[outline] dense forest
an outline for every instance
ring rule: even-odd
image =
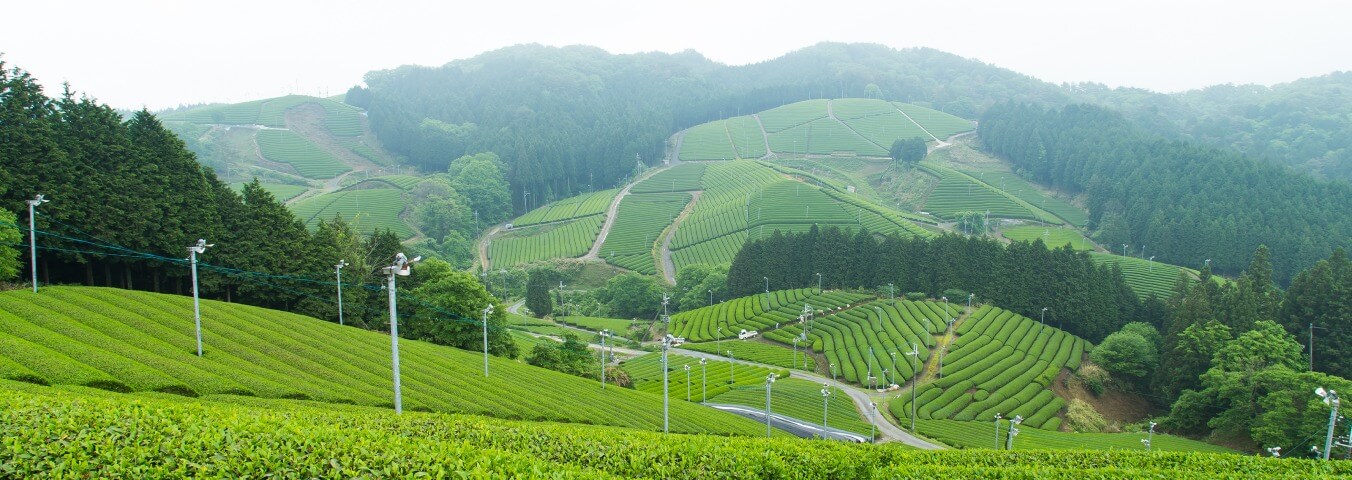
[[[1077,105],[1051,110],[1027,104],[1008,103],[992,107],[984,114],[977,130],[985,146],[1040,182],[1071,193],[1086,194],[1091,223],[1098,229],[1101,243],[1141,245],[1164,262],[1200,267],[1208,258],[1214,271],[1237,275],[1245,266],[1245,257],[1263,243],[1272,249],[1275,279],[1285,285],[1297,272],[1352,241],[1352,184],[1320,181],[1267,162],[1254,160],[1221,149],[1165,139],[1143,132],[1117,113],[1098,106]]]
[[[48,98],[36,80],[25,71],[0,64],[0,212],[0,238],[8,242],[0,253],[14,256],[19,237],[28,240],[27,200],[40,193],[51,201],[39,207],[36,219],[41,282],[103,286],[184,294],[192,291],[186,249],[200,238],[213,245],[198,258],[202,296],[290,311],[337,321],[335,264],[347,261],[343,273],[345,322],[350,325],[373,329],[387,328],[388,318],[381,268],[390,264],[403,246],[390,231],[358,232],[341,219],[324,222],[313,232],[255,180],[238,192],[220,181],[211,169],[202,167],[179,139],[146,110],[133,113],[128,121],[110,107],[66,89],[58,98]],[[418,273],[401,281],[401,336],[478,349],[480,325],[478,311],[495,300],[471,274],[455,270],[445,262],[431,260],[419,266]],[[493,316],[492,350],[509,355],[515,351],[510,338],[501,327],[503,315]],[[0,273],[14,274],[12,257],[0,262]],[[21,248],[23,264],[29,263],[28,248]]]
[[[509,47],[435,68],[412,66],[368,73],[365,87],[349,90],[346,101],[368,110],[371,123],[383,143],[430,172],[444,170],[448,162],[466,153],[492,151],[506,162],[516,211],[524,211],[527,191],[535,204],[613,185],[634,171],[637,162],[660,164],[667,138],[677,130],[715,119],[755,112],[804,99],[871,96],[929,106],[971,119],[991,104],[1008,99],[1059,104],[1068,99],[1059,88],[1017,73],[930,49],[896,50],[879,45],[822,43],[763,63],[732,67],[713,62],[694,52],[612,55],[598,48],[578,46],[559,48],[530,45]]]
[[[1235,149],[1253,158],[1269,159],[1324,178],[1352,182],[1352,72],[1337,72],[1326,75],[1302,79],[1269,87],[1258,85],[1220,85],[1180,93],[1166,94],[1131,88],[1110,89],[1098,84],[1079,84],[1066,86],[1076,99],[1104,105],[1119,110],[1129,119],[1146,130],[1166,137],[1192,140],[1208,145]]]
[[[1041,318],[1042,308],[1048,308],[1047,322],[1096,342],[1132,319],[1150,317],[1114,267],[1095,265],[1086,254],[1067,249],[1050,250],[1041,242],[1004,245],[992,239],[947,235],[933,239],[888,237],[880,242],[864,228],[852,234],[833,226],[822,229],[814,227],[805,234],[775,234],[767,239],[749,242],[736,255],[727,275],[728,291],[733,297],[763,293],[765,278],[773,289],[816,287],[818,272],[824,288],[882,288],[884,294],[918,292],[937,298],[944,295],[956,303],[966,302],[968,293],[975,294],[978,301],[992,303],[1033,318]],[[1162,323],[1162,318],[1154,318],[1151,323]]]

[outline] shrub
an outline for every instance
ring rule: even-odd
[[[923,292],[908,292],[904,294],[904,298],[908,300],[915,301],[919,301],[924,300],[928,296]]]
[[[1090,355],[1091,360],[1113,374],[1121,376],[1131,380],[1140,380],[1146,378],[1155,368],[1158,361],[1158,354],[1157,347],[1138,333],[1126,331],[1119,331],[1108,336]]]
[[[1103,391],[1105,386],[1109,380],[1109,375],[1106,371],[1094,364],[1084,364],[1078,371],[1076,376],[1090,391],[1096,395],[1100,395]]]
[[[1074,399],[1070,401],[1065,417],[1067,426],[1074,432],[1087,433],[1097,433],[1102,432],[1109,422],[1088,403],[1079,399]]]

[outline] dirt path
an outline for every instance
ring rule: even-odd
[[[939,145],[936,145],[935,149],[943,148],[948,146],[948,142],[940,139],[935,136],[903,111],[899,108],[893,105],[896,110],[904,116],[933,139]]]
[[[692,198],[682,211],[668,228],[664,232],[661,246],[659,250],[660,259],[664,278],[668,284],[675,285],[676,281],[675,276],[675,269],[670,248],[671,243],[681,223],[687,218],[702,195],[703,191],[691,191]]]
[[[774,153],[771,148],[768,137],[768,134],[758,114],[752,114],[752,116],[756,121],[759,129],[762,135],[766,152],[760,159],[769,159]]]
[[[480,237],[477,243],[478,263],[485,271],[490,268],[489,257],[489,250],[491,237],[500,231],[503,225],[499,224],[492,227],[487,230]]]

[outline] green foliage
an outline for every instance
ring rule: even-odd
[[[1352,295],[1346,292],[1352,292],[1352,263],[1345,250],[1340,249],[1334,252],[1328,259],[1322,260],[1296,276],[1285,296],[1277,316],[1289,332],[1308,334],[1311,323],[1318,329],[1315,342],[1314,370],[1346,378],[1352,378]]]
[[[563,343],[551,342],[543,342],[534,346],[526,360],[527,364],[577,376],[591,378],[596,378],[597,372],[596,367],[598,363],[589,350],[587,342],[579,341],[575,335],[565,334]]]
[[[485,224],[493,224],[510,218],[512,211],[509,186],[503,171],[503,165],[497,155],[491,152],[459,157],[452,162],[448,170],[451,188],[465,196],[472,210],[478,212],[478,219]]]
[[[701,190],[701,178],[706,170],[706,164],[698,163],[685,163],[661,171],[638,183],[631,187],[630,192],[635,194],[673,192]]]
[[[1150,378],[1159,362],[1159,334],[1151,326],[1141,323],[1130,323],[1119,331],[1109,335],[1091,352],[1090,359],[1113,374],[1122,376],[1130,380],[1138,381]]]
[[[10,280],[18,277],[22,267],[19,250],[15,245],[19,245],[24,236],[18,225],[18,219],[14,213],[4,209],[0,209],[0,280]]]
[[[795,478],[998,478],[1024,476],[1066,479],[1092,477],[1145,478],[1155,476],[1190,479],[1242,476],[1309,478],[1347,476],[1344,463],[1206,453],[1173,453],[1181,439],[1156,434],[1156,452],[1139,451],[1138,435],[1122,435],[1115,452],[1029,451],[1019,447],[1040,443],[1049,435],[1083,443],[1085,435],[1046,433],[1027,428],[1015,443],[1020,452],[966,451],[917,451],[897,444],[869,445],[779,439],[675,436],[598,426],[566,425],[411,412],[398,416],[367,408],[222,396],[205,399],[131,397],[6,384],[0,392],[0,425],[7,442],[0,459],[12,476],[31,477],[65,474],[90,477],[263,476],[268,474],[313,477],[471,477],[475,478],[572,477]],[[982,443],[991,442],[988,422],[970,422]],[[137,435],[107,435],[119,431],[135,431]],[[222,443],[234,444],[236,448],[220,449]]]
[[[714,266],[702,264],[695,264],[682,267],[676,274],[676,292],[682,292],[676,299],[680,310],[690,310],[709,305],[717,298],[727,299],[727,269],[726,265]]]
[[[82,385],[117,391],[166,392],[192,396],[228,394],[270,398],[289,398],[390,408],[391,402],[389,368],[390,336],[288,313],[208,300],[202,302],[205,357],[195,356],[191,297],[80,287],[45,287],[41,296],[19,291],[0,292],[0,320],[7,326],[0,334],[0,371],[7,378],[21,378],[56,385]],[[405,410],[471,413],[534,420],[614,425],[653,430],[662,427],[660,398],[624,389],[601,391],[594,382],[534,367],[496,356],[490,358],[491,377],[483,378],[481,353],[408,340],[400,343]],[[689,404],[671,406],[672,431],[754,435],[765,432],[756,422]],[[429,290],[467,294],[439,284],[458,281],[459,277],[436,275],[447,280],[431,283]],[[401,306],[432,299],[404,291],[400,294]],[[426,263],[418,265],[410,279],[432,274]],[[490,334],[502,331],[496,320]],[[477,338],[480,326],[469,324]],[[418,311],[402,319],[417,319]]]
[[[662,289],[654,278],[631,273],[614,277],[607,281],[606,285],[598,294],[598,300],[608,304],[612,313],[617,316],[640,319],[655,319],[661,311]]]
[[[894,160],[912,163],[918,162],[923,159],[928,152],[927,142],[922,137],[911,137],[913,138],[895,140],[891,145],[889,152],[889,156]]]
[[[966,171],[967,174],[990,186],[1022,200],[1027,203],[1054,215],[1071,225],[1078,227],[1084,227],[1088,221],[1087,214],[1083,209],[1057,197],[1046,194],[1023,177],[1015,173],[998,171]]]
[[[530,270],[526,284],[525,305],[536,317],[550,316],[554,310],[554,302],[550,291],[558,284],[560,277],[557,271],[546,267],[537,267]]]
[[[1090,258],[1096,263],[1102,265],[1114,265],[1120,269],[1124,280],[1132,289],[1140,299],[1145,299],[1152,295],[1157,298],[1164,299],[1170,297],[1177,283],[1181,278],[1189,285],[1195,284],[1196,280],[1192,275],[1198,274],[1196,271],[1175,265],[1133,257],[1100,253],[1090,253]]]
[[[685,400],[687,395],[685,366],[689,366],[690,402],[698,402],[704,392],[701,381],[707,381],[707,396],[712,399],[725,392],[747,388],[761,390],[763,407],[763,387],[766,377],[771,374],[781,378],[788,376],[788,371],[720,361],[707,361],[704,366],[699,365],[699,359],[687,356],[668,353],[668,395],[673,399]],[[637,390],[661,395],[662,389],[662,366],[660,353],[650,353],[624,361],[621,366],[629,375]]]
[[[851,239],[833,227],[822,230],[749,242],[737,253],[727,275],[730,295],[747,295],[762,291],[763,279],[769,278],[772,285],[815,285],[820,277],[827,288],[872,288],[893,283],[897,292],[923,291],[936,298],[944,290],[955,289],[971,292],[988,303],[999,305],[1026,316],[1041,317],[1042,308],[1048,308],[1047,322],[1087,339],[1099,340],[1121,327],[1139,308],[1127,285],[1109,268],[1095,265],[1090,256],[1067,249],[1049,250],[1037,242],[1004,244],[992,239],[946,235],[932,239],[888,237],[880,243]]]
[[[941,331],[945,316],[942,304],[901,301],[894,306],[890,301],[867,302],[830,305],[807,325],[793,323],[785,328],[765,333],[764,337],[788,344],[805,335],[807,340],[802,346],[821,353],[829,363],[827,367],[828,374],[848,382],[867,386],[905,383],[916,375],[913,363],[923,363],[935,343],[931,333]],[[912,344],[918,348],[920,358],[911,358],[903,353],[911,351]],[[873,383],[868,380],[870,374],[876,379]],[[957,309],[952,309],[949,314],[957,315]]]
[[[483,310],[490,305],[494,305],[494,311],[488,318],[488,353],[513,358],[517,356],[517,348],[504,328],[505,308],[468,272],[456,270],[446,262],[431,258],[418,266],[419,284],[411,293],[423,299],[426,305],[433,307],[421,309],[406,321],[406,337],[469,350],[482,347]]]

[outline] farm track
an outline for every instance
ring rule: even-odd
[[[759,129],[762,135],[763,140],[766,152],[760,159],[763,160],[771,158],[774,153],[770,145],[768,137],[768,133],[765,129],[758,114],[752,114],[752,116],[756,121]]]
[[[664,279],[668,284],[675,285],[676,281],[675,276],[675,268],[670,247],[671,243],[681,224],[687,218],[702,195],[703,191],[690,191],[692,196],[691,200],[668,228],[664,232],[661,246],[659,250],[659,255]]]
[[[911,117],[899,108],[898,108],[893,105],[894,108],[933,139],[939,144],[934,148],[937,149],[946,147],[950,144],[944,140],[940,139],[924,128],[925,127]]]

